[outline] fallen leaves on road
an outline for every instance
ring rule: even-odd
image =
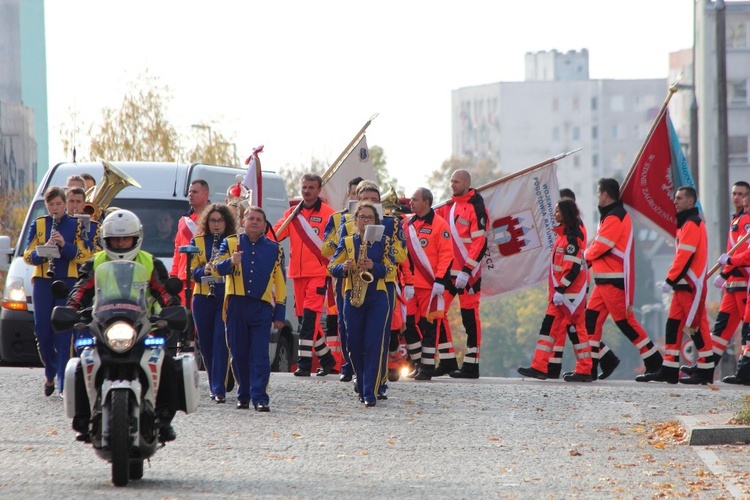
[[[684,428],[680,425],[678,421],[669,421],[662,423],[657,423],[654,427],[651,434],[648,438],[648,443],[655,448],[660,449],[665,449],[668,444],[684,444],[687,440],[688,436]]]
[[[569,450],[569,455],[572,456],[582,456],[582,452],[581,454],[578,450],[572,449],[574,450]]]

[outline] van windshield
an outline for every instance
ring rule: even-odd
[[[114,199],[112,206],[133,211],[140,218],[144,232],[144,241],[141,248],[159,258],[172,258],[174,250],[174,239],[176,234],[177,224],[181,216],[185,214],[189,207],[186,201],[164,200]],[[36,218],[46,214],[44,202],[40,200],[33,205],[29,224]],[[25,250],[28,231],[27,227],[19,247],[19,257]]]

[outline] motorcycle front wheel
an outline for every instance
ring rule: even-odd
[[[111,453],[112,475],[112,483],[116,486],[126,486],[130,478],[130,473],[129,469],[130,463],[130,417],[128,395],[128,391],[122,390],[114,390],[111,395],[109,441]]]

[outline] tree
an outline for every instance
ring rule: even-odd
[[[91,130],[91,143],[90,154],[92,158],[113,159],[124,161],[177,161],[180,156],[180,138],[176,130],[166,117],[166,104],[170,101],[169,88],[160,86],[157,79],[145,73],[140,76],[125,96],[119,109],[104,108],[102,112],[102,121],[95,131]]]
[[[215,124],[209,125],[202,124],[194,128],[206,128],[210,131],[209,134],[201,133],[194,147],[186,153],[187,162],[199,162],[220,165],[228,165],[238,167],[245,166],[238,164],[239,160],[236,156],[236,145],[218,132]]]
[[[403,194],[404,188],[398,184],[398,179],[395,177],[391,177],[387,165],[387,159],[382,147],[375,145],[369,148],[369,152],[372,160],[373,167],[376,177],[375,182],[380,186],[381,194],[387,192],[392,187],[399,193]]]
[[[452,194],[449,180],[453,172],[458,169],[463,169],[468,171],[472,178],[472,187],[478,187],[484,184],[494,181],[503,176],[495,161],[490,158],[480,160],[475,163],[472,159],[468,158],[460,159],[456,157],[452,157],[448,160],[444,161],[440,168],[432,172],[427,181],[427,185],[431,190],[436,201],[448,200]]]
[[[34,183],[28,183],[21,189],[10,189],[2,191],[2,196],[0,196],[0,235],[9,236],[12,244],[27,236],[20,234],[29,205],[29,201],[33,198],[35,187]],[[6,272],[0,270],[0,294],[4,291]]]
[[[284,179],[287,195],[291,198],[300,196],[301,178],[306,173],[315,173],[319,175],[324,174],[327,169],[328,162],[311,156],[311,160],[309,165],[301,165],[293,166],[287,165],[280,168],[279,173]]]

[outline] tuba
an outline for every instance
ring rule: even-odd
[[[134,179],[110,163],[102,160],[104,171],[101,182],[94,187],[87,191],[86,202],[83,209],[83,213],[90,216],[91,220],[98,221],[102,218],[103,213],[119,192],[126,187],[131,186],[141,188],[141,185]]]
[[[397,216],[402,215],[400,199],[393,185],[391,185],[388,191],[381,196],[381,202],[383,210],[386,215]]]

